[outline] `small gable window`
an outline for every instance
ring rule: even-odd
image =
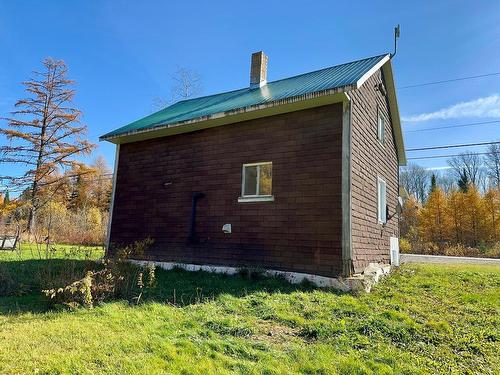
[[[383,224],[387,222],[387,209],[386,188],[386,183],[383,179],[379,178],[378,179],[377,186],[378,192],[377,197],[378,195],[378,222]]]
[[[385,143],[385,121],[380,110],[378,111],[377,130],[377,137],[380,143],[383,144]]]
[[[258,201],[270,201],[274,200],[272,193],[272,162],[264,162],[260,163],[243,164],[242,172],[242,187],[241,196],[238,200],[239,202]]]

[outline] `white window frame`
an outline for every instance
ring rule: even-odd
[[[385,224],[387,221],[387,184],[385,180],[378,176],[377,181],[377,215],[378,223],[381,224]],[[382,197],[381,195],[381,186],[385,187],[384,188],[384,193]]]
[[[382,114],[379,107],[377,109],[377,138],[381,145],[385,145],[385,119]]]
[[[265,165],[271,165],[271,171],[272,169],[272,162],[259,162],[257,163],[249,163],[243,164],[242,169],[242,175],[241,196],[238,198],[238,202],[257,202],[270,201],[274,201],[274,195],[261,195],[257,194],[253,195],[244,195],[245,181],[245,167],[252,167],[257,166],[257,182],[256,191],[258,194],[260,187],[260,166]],[[272,190],[272,179],[271,181],[271,192]]]

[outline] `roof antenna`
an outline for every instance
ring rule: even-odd
[[[398,24],[394,29],[394,51],[391,55],[391,59],[392,58],[396,55],[397,51],[397,41],[400,36],[400,25]]]

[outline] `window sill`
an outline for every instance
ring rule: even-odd
[[[259,196],[239,197],[238,199],[238,203],[242,203],[259,202],[265,202],[274,201],[274,196],[272,195],[268,196]]]

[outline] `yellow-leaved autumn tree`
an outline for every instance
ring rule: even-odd
[[[411,242],[417,241],[419,237],[418,230],[418,217],[421,206],[420,204],[414,196],[410,195],[403,203],[403,208],[400,220],[400,232],[401,236]]]
[[[426,203],[419,214],[419,230],[421,238],[425,242],[432,242],[442,247],[443,247],[449,238],[451,223],[448,213],[447,200],[442,188],[436,187],[429,195]]]
[[[463,192],[457,189],[452,189],[447,196],[447,205],[448,213],[450,220],[450,241],[457,244],[463,242],[464,234],[464,225],[463,214],[465,210],[465,205],[464,196]]]
[[[485,223],[485,219],[486,211],[484,203],[480,193],[476,186],[471,184],[464,194],[464,210],[462,214],[464,222],[464,243],[470,246],[476,246],[483,242],[486,242],[485,237],[486,232]]]
[[[484,202],[485,215],[486,239],[489,242],[495,242],[500,240],[500,187],[496,189],[492,188],[485,193],[483,198]]]

